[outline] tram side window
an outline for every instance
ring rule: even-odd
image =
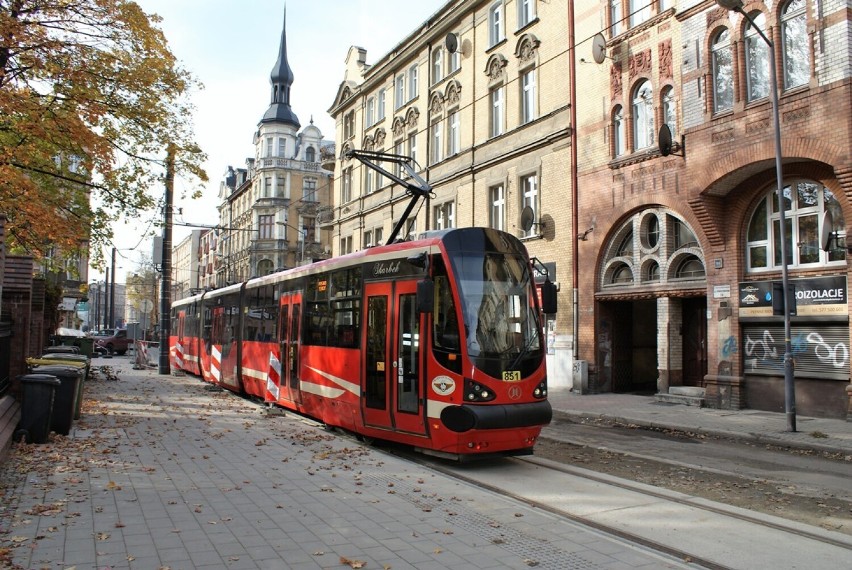
[[[329,346],[353,348],[358,346],[360,335],[360,300],[362,284],[360,267],[356,267],[311,277],[308,282],[306,291],[305,314],[303,337],[303,342],[308,345]]]
[[[204,318],[203,316],[203,330],[202,339],[207,341],[211,341],[211,334],[213,323],[213,317],[211,307],[205,306],[203,309]]]
[[[437,361],[442,365],[452,371],[461,373],[460,340],[460,332],[456,308],[449,279],[444,266],[438,257],[435,262],[433,277],[435,285],[435,312],[432,325],[433,353]]]
[[[273,293],[273,286],[268,285],[250,290],[247,294],[246,304],[248,308],[244,321],[244,334],[243,339],[250,341],[254,340],[268,342],[274,340],[277,321],[277,313]]]

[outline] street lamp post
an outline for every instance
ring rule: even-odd
[[[790,311],[791,307],[788,267],[786,228],[786,209],[783,191],[781,132],[778,95],[778,86],[774,44],[756,24],[743,8],[743,0],[716,0],[717,5],[727,10],[740,13],[768,46],[770,73],[770,94],[773,116],[777,194],[780,221],[780,239],[782,279],[783,310],[785,345],[784,354],[785,410],[787,421],[787,431],[796,432],[794,365],[792,356]]]

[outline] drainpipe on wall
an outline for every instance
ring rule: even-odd
[[[572,209],[572,236],[573,240],[572,255],[572,314],[573,322],[572,333],[573,337],[572,348],[574,361],[578,360],[579,313],[579,293],[578,289],[579,271],[578,249],[579,245],[578,222],[578,160],[576,127],[577,121],[576,101],[575,28],[574,2],[568,2],[568,25],[569,61],[570,123],[571,161]]]

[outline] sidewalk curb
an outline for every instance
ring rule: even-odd
[[[634,425],[644,429],[653,429],[673,431],[688,433],[693,432],[733,440],[753,443],[768,444],[780,447],[805,451],[813,451],[844,455],[848,455],[848,450],[841,447],[826,444],[792,441],[762,433],[732,431],[708,428],[697,426],[688,426],[676,424],[663,423],[602,413],[581,412],[568,410],[553,410],[553,417],[571,421],[594,420],[602,420],[629,425]]]

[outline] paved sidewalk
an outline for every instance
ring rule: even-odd
[[[600,418],[649,427],[695,432],[781,445],[801,449],[810,449],[852,455],[852,421],[796,416],[796,432],[788,432],[786,414],[754,410],[720,410],[684,405],[657,403],[652,396],[608,393],[579,395],[568,388],[556,388],[549,391],[549,398],[554,410],[554,414],[573,419],[591,419]]]
[[[257,405],[224,392],[212,391],[197,378],[159,375],[155,370],[133,370],[127,358],[97,359],[93,365],[113,367],[118,380],[87,380],[83,413],[68,437],[53,435],[50,444],[16,446],[0,469],[0,567],[74,570],[126,569],[163,570],[193,569],[362,568],[422,569],[575,568],[605,570],[684,568],[689,566],[477,487],[358,444],[352,439],[329,433],[294,415],[264,416]]]

